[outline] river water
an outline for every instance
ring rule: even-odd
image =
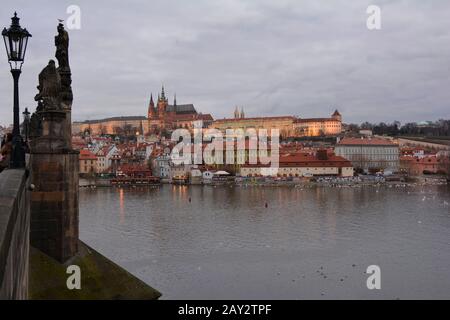
[[[80,236],[82,240],[162,293],[162,299],[369,299],[450,298],[450,188],[446,186],[406,187],[399,188],[377,187],[347,188],[317,187],[304,189],[289,187],[247,187],[177,186],[165,185],[159,188],[125,189],[114,188],[80,189]],[[366,283],[369,275],[365,273],[368,265],[378,265],[381,271],[381,290],[368,290]]]

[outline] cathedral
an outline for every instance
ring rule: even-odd
[[[171,131],[180,128],[193,129],[193,121],[203,121],[203,127],[206,128],[214,121],[210,114],[203,114],[197,112],[193,104],[177,104],[176,95],[174,97],[173,104],[170,105],[165,94],[164,85],[159,95],[155,106],[153,95],[151,95],[148,110],[148,131],[151,133],[158,133],[164,131]]]
[[[132,133],[142,135],[148,135],[164,133],[169,133],[174,130],[179,128],[192,129],[195,121],[203,120],[203,127],[206,128],[212,124],[213,120],[212,116],[209,114],[198,113],[193,104],[178,104],[174,95],[174,100],[172,105],[170,105],[166,96],[164,86],[163,86],[156,102],[156,104],[151,94],[147,112],[147,117],[143,116],[122,116],[96,120],[89,120],[81,122],[73,122],[72,129],[72,133],[76,134],[81,133],[88,132],[94,135],[113,134],[128,134]]]

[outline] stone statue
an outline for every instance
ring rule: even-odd
[[[43,69],[39,75],[39,84],[36,88],[40,91],[35,97],[35,102],[36,100],[43,111],[50,110],[57,110],[61,109],[61,101],[60,97],[61,91],[61,78],[56,68],[55,62],[54,60],[50,60],[47,66]]]
[[[29,138],[32,140],[41,136],[42,134],[42,117],[40,112],[44,110],[43,109],[42,102],[38,102],[38,105],[35,112],[31,115],[29,127]]]
[[[42,144],[43,140],[38,138],[48,137],[61,138],[61,143],[57,144],[66,148],[70,147],[71,135],[71,111],[73,96],[71,85],[71,73],[68,54],[69,44],[69,35],[64,29],[64,25],[60,22],[57,27],[58,34],[55,37],[55,41],[56,51],[55,56],[58,62],[58,69],[54,60],[50,60],[47,66],[40,72],[39,77],[38,94],[34,97],[38,104],[36,110],[32,115],[30,121],[30,136],[31,140],[36,139],[36,143]]]
[[[32,116],[31,133],[33,137],[31,140],[31,149],[32,153],[41,152],[63,152],[70,149],[69,139],[66,134],[68,130],[66,123],[66,119],[67,113],[64,109],[62,101],[62,94],[61,77],[58,71],[54,60],[50,60],[47,66],[39,73],[39,84],[37,87],[39,91],[35,98],[38,103],[37,110]]]
[[[59,66],[58,70],[63,71],[70,71],[68,52],[69,46],[69,37],[67,31],[64,29],[64,25],[61,23],[59,23],[57,28],[58,34],[55,38],[55,42],[56,50],[55,57],[57,58]]]
[[[55,38],[55,42],[56,50],[55,56],[57,59],[59,65],[57,69],[60,75],[61,79],[61,100],[63,109],[67,110],[71,109],[73,99],[73,95],[71,85],[72,82],[71,77],[71,71],[69,63],[69,56],[68,52],[69,46],[69,36],[62,23],[59,23],[57,28],[58,34]]]

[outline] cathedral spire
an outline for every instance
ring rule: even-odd
[[[162,85],[161,98],[161,99],[165,100],[165,92],[164,85]]]
[[[153,97],[152,98],[152,94],[151,92],[150,105],[151,106],[155,105],[154,104]]]
[[[176,94],[175,92],[174,97],[174,106],[176,106],[177,105]]]
[[[155,110],[153,98],[152,94],[151,92],[150,103],[149,101],[148,112],[148,117],[149,119],[153,118],[155,114]]]

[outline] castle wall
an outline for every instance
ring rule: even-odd
[[[142,125],[143,130],[145,135],[148,131],[148,121],[139,119],[140,120],[113,120],[101,121],[93,123],[74,123],[73,130],[72,129],[73,134],[82,133],[87,130],[91,129],[91,134],[95,135],[106,134],[116,134],[116,128],[119,128],[123,130],[128,126],[136,129],[140,131]]]

